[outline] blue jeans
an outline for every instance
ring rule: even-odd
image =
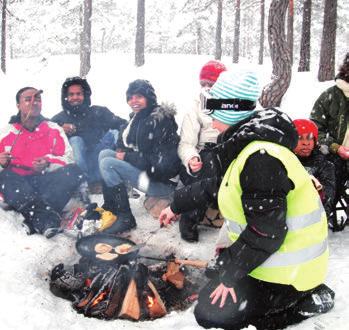
[[[98,156],[101,151],[105,149],[109,149],[114,147],[118,137],[118,130],[109,130],[103,137],[98,144],[93,147],[92,149],[87,146],[83,139],[79,136],[74,136],[68,139],[73,150],[74,156],[76,163],[85,174],[89,183],[97,182],[101,180],[101,176],[99,171],[98,160]]]
[[[102,150],[99,155],[99,167],[102,178],[108,187],[112,187],[122,183],[127,184],[145,193],[150,196],[159,197],[167,196],[174,191],[175,187],[170,184],[166,184],[162,182],[152,180],[145,171],[142,171],[125,161],[119,160],[115,157],[115,151],[111,150]]]

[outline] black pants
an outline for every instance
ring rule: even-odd
[[[212,153],[208,150],[203,149],[200,153],[201,160],[203,164],[202,169],[194,176],[189,175],[186,170],[186,168],[182,165],[180,173],[180,178],[182,182],[185,186],[190,185],[203,179],[209,178],[215,176],[219,171],[217,167],[216,161],[213,157]],[[181,214],[182,220],[191,223],[198,223],[203,220],[206,211],[206,207],[202,209],[195,209]],[[210,206],[218,210],[217,202]]]
[[[42,174],[35,175],[23,176],[17,174],[8,169],[4,169],[0,174],[0,191],[3,195],[6,203],[17,211],[22,209],[26,205],[38,201],[42,201],[47,205],[53,208],[56,212],[60,213],[78,187],[82,182],[84,178],[82,172],[76,164],[70,164],[54,171]]]
[[[194,312],[196,320],[202,327],[207,328],[240,329],[246,327],[250,324],[255,326],[258,329],[280,329],[292,324],[296,324],[309,317],[304,315],[297,310],[297,304],[301,305],[305,298],[310,297],[316,288],[308,291],[297,291],[293,286],[270,283],[254,279],[248,276],[239,281],[234,288],[237,296],[237,304],[233,302],[229,295],[223,308],[219,308],[220,299],[215,305],[212,305],[209,296],[219,284],[219,279],[212,279],[201,291],[199,295],[199,300]],[[334,294],[330,289],[323,285],[325,287]]]

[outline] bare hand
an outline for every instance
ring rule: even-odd
[[[337,149],[337,153],[342,159],[347,160],[349,159],[349,148],[344,146],[340,146],[338,150]]]
[[[226,287],[223,283],[220,283],[218,287],[211,293],[210,298],[212,298],[211,304],[214,305],[221,297],[221,301],[219,307],[222,308],[224,307],[226,300],[229,294],[233,300],[234,303],[237,303],[237,297],[234,288],[230,288]]]
[[[160,226],[167,225],[171,223],[171,222],[176,220],[178,216],[174,213],[172,211],[169,205],[168,207],[162,210],[159,216]]]
[[[125,156],[126,153],[122,151],[117,151],[116,154],[116,158],[120,160],[124,160]]]
[[[0,154],[0,165],[4,167],[7,167],[9,164],[11,160],[11,156],[10,152],[3,152],[1,153]]]
[[[39,173],[43,171],[48,167],[49,163],[44,157],[38,157],[40,158],[36,158],[33,162],[33,167],[34,171]]]
[[[203,164],[198,157],[194,157],[189,160],[188,165],[191,171],[191,172],[195,173],[201,170]]]
[[[72,124],[65,123],[62,127],[65,133],[69,136],[74,134],[75,132],[76,134],[76,126]]]

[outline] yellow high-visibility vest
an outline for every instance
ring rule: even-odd
[[[269,282],[292,285],[299,291],[304,291],[315,287],[323,282],[326,276],[328,260],[327,219],[318,194],[313,185],[310,177],[295,155],[288,149],[275,143],[260,141],[254,141],[245,147],[231,164],[226,172],[219,190],[218,199],[219,208],[225,220],[225,229],[231,242],[234,243],[247,225],[241,199],[242,191],[240,183],[240,175],[249,156],[256,152],[266,152],[270,155],[280,160],[287,170],[287,175],[296,187],[287,194],[287,211],[286,220],[288,231],[284,241],[277,252],[272,255],[262,264],[253,270],[249,275],[257,279]]]

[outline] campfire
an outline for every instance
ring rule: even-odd
[[[134,321],[155,319],[162,317],[172,310],[184,310],[191,305],[199,288],[194,282],[202,284],[202,281],[191,281],[187,267],[182,264],[186,261],[179,262],[172,256],[167,257],[168,262],[159,262],[148,266],[140,262],[141,258],[134,258],[122,263],[116,263],[117,258],[112,261],[105,261],[90,257],[82,256],[77,264],[72,267],[72,271],[65,270],[63,264],[59,264],[52,270],[50,288],[55,295],[70,300],[74,309],[85,316],[108,320],[120,318]]]

